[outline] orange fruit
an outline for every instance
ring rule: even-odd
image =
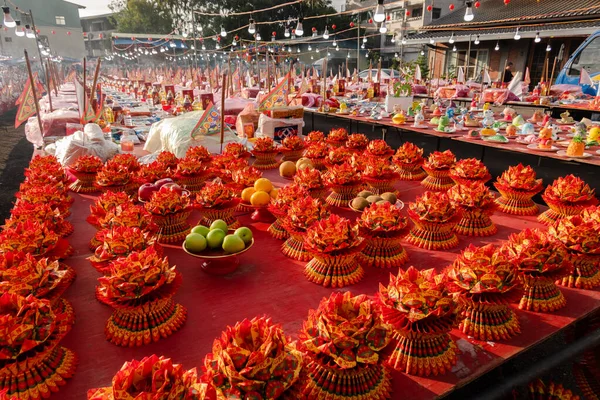
[[[271,198],[270,196],[267,192],[259,190],[260,191],[257,191],[253,194],[252,195],[250,199],[250,203],[254,206],[263,206],[269,204]]]
[[[278,194],[278,190],[277,188],[273,188],[270,192],[269,194],[272,199],[276,199]]]
[[[243,202],[248,203],[252,202],[251,201],[251,199],[252,195],[257,191],[252,187],[248,187],[243,190],[241,194],[241,199],[242,197]]]
[[[286,161],[281,164],[279,168],[280,176],[285,177],[291,177],[295,174],[296,170],[296,165],[291,161]]]
[[[273,185],[272,184],[268,179],[264,178],[260,178],[255,181],[254,185],[254,189],[257,191],[263,191],[267,193],[267,194],[273,189]]]

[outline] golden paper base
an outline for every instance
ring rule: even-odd
[[[129,347],[140,346],[158,341],[171,335],[180,329],[183,325],[187,316],[187,311],[182,305],[174,303],[172,298],[166,298],[153,300],[139,306],[133,306],[120,308],[116,308],[107,323],[105,330],[105,334],[109,342],[119,346]]]
[[[386,367],[381,365],[366,365],[346,370],[339,368],[334,368],[321,365],[317,362],[310,362],[307,367],[306,377],[303,381],[302,393],[303,399],[307,399],[352,400],[350,399],[379,400],[390,399],[392,390],[390,373]]]
[[[71,378],[74,374],[77,363],[77,358],[74,352],[62,346],[56,346],[43,357],[25,369],[4,368],[0,369],[0,389],[8,389],[8,398],[12,399],[27,400],[37,400],[50,397],[51,394],[58,392],[60,387],[66,384],[66,379]]]
[[[498,230],[488,214],[482,211],[477,210],[476,212],[465,211],[454,229],[455,233],[465,236],[484,237],[495,235]]]
[[[395,163],[399,170],[399,179],[405,181],[418,181],[423,180],[427,176],[426,172],[422,168],[423,161],[413,164]]]
[[[289,238],[289,232],[285,230],[285,229],[281,224],[281,223],[278,217],[273,223],[269,226],[268,231],[272,236],[274,238],[279,240],[283,240]]]
[[[303,149],[293,150],[282,150],[283,156],[281,161],[290,161],[295,162],[301,158],[302,158],[303,153],[304,151],[304,147]]]
[[[309,189],[308,191],[310,195],[313,199],[325,199],[327,194],[328,194],[328,189],[324,188],[321,188],[317,189]]]
[[[92,193],[100,191],[94,184],[96,179],[96,173],[82,173],[71,170],[71,173],[78,179],[69,185],[69,190],[78,193]]]
[[[322,171],[326,169],[325,161],[325,157],[321,158],[309,158],[314,168],[320,171]]]
[[[204,173],[199,175],[193,176],[183,176],[179,175],[174,178],[175,182],[183,188],[193,194],[198,193],[203,187],[205,183],[211,175],[208,173]]]
[[[191,214],[191,210],[184,211],[172,214],[160,215],[152,214],[152,220],[159,228],[157,235],[158,239],[158,243],[167,244],[180,242],[189,234],[191,227],[187,220]]]
[[[562,286],[583,289],[591,289],[600,286],[600,255],[583,254],[575,253],[571,253],[574,269],[570,275],[556,281],[556,284]]]
[[[348,203],[356,197],[359,191],[360,186],[357,182],[356,184],[342,185],[332,185],[331,188],[332,191],[329,195],[325,200],[328,205],[339,207],[347,207]]]
[[[398,192],[394,186],[394,183],[399,180],[399,176],[400,175],[396,174],[391,177],[387,178],[382,178],[380,179],[368,177],[363,176],[363,180],[367,183],[375,194],[379,195],[388,192],[395,193],[397,196]]]
[[[406,331],[399,331],[395,330],[392,337],[397,341],[397,345],[386,362],[390,367],[398,371],[413,375],[423,376],[440,375],[444,374],[450,370],[457,360],[457,347],[448,333],[418,333]]]
[[[476,303],[472,302],[461,314],[464,318],[459,327],[460,330],[467,335],[475,338],[473,339],[484,341],[492,341],[507,340],[515,336],[521,332],[518,319],[514,311],[506,304],[494,304]]]
[[[304,247],[304,234],[297,232],[289,232],[289,238],[283,243],[282,247],[282,251],[285,256],[292,259],[305,262],[305,261],[309,261],[313,256],[307,252]]]
[[[538,277],[523,275],[524,293],[519,304],[519,309],[537,312],[550,312],[558,310],[566,305],[566,300],[552,278],[544,277]]]
[[[435,223],[418,220],[415,216],[411,216],[414,226],[406,237],[406,241],[411,244],[418,247],[430,250],[446,250],[458,246],[459,242],[457,237],[453,230],[457,222],[456,223],[457,218],[454,218],[447,222]]]
[[[339,288],[354,284],[360,281],[364,275],[364,271],[357,259],[357,255],[364,247],[364,245],[359,245],[352,249],[346,249],[341,254],[335,255],[320,253],[313,253],[313,259],[307,263],[304,273],[308,280],[314,283],[327,287]]]
[[[255,151],[253,153],[255,160],[252,166],[260,170],[264,170],[277,168],[279,166],[280,162],[276,160],[277,151],[267,152],[259,152]]]
[[[409,259],[408,255],[401,243],[402,236],[396,237],[368,237],[365,239],[366,245],[362,252],[358,256],[358,260],[361,265],[367,265],[378,268],[395,268],[404,265]]]
[[[434,191],[446,191],[455,185],[454,181],[450,177],[450,169],[434,169],[423,166],[423,170],[424,169],[428,176],[421,181],[421,185],[427,190]]]
[[[538,205],[533,202],[532,197],[536,195],[541,189],[541,185],[539,190],[524,191],[520,191],[495,184],[495,186],[501,195],[502,196],[495,200],[498,209],[502,212],[513,215],[526,216],[531,216],[536,215],[539,211]]]

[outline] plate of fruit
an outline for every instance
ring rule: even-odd
[[[362,213],[363,210],[371,205],[371,204],[378,203],[388,202],[395,205],[398,209],[404,209],[404,204],[401,200],[397,199],[396,194],[391,192],[386,192],[380,195],[375,194],[372,192],[366,190],[359,193],[356,198],[350,201],[348,205],[350,209],[356,212]]]
[[[198,225],[192,228],[190,232],[187,236],[182,246],[183,250],[188,254],[196,257],[208,259],[216,259],[225,258],[238,255],[244,253],[252,247],[254,243],[253,232],[247,227],[241,227],[235,230],[229,230],[224,220],[215,220],[209,227]]]
[[[170,178],[164,178],[157,181],[153,183],[146,183],[140,186],[138,190],[138,202],[145,203],[149,201],[154,193],[162,190],[163,192],[168,190],[172,190],[177,192],[180,194],[185,194],[190,195],[190,192],[182,187],[176,183]]]

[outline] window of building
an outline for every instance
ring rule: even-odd
[[[580,76],[581,70],[584,67],[588,72],[593,73],[600,70],[600,37],[596,37],[584,47],[574,59],[569,69],[568,74],[570,76]]]
[[[5,42],[12,42],[12,37],[7,37],[5,36],[4,38]]]
[[[401,10],[395,10],[390,13],[391,15],[391,20],[400,20],[403,18],[404,12]]]
[[[471,50],[470,54],[470,58],[468,61],[468,67],[466,58],[467,52],[466,50],[459,50],[456,52],[451,52],[447,53],[446,70],[447,75],[452,78],[456,77],[458,72],[458,68],[462,66],[466,78],[469,79],[479,80],[482,72],[488,62],[489,54],[487,49],[479,49],[477,50]]]
[[[64,16],[55,16],[55,21],[57,25],[66,25],[66,21]]]
[[[100,20],[99,22],[93,22],[91,26],[91,31],[94,32],[103,31],[103,24]]]
[[[441,16],[441,8],[435,8],[435,6],[432,10],[432,19],[439,19]]]
[[[411,11],[411,17],[414,18],[421,18],[423,13],[423,11],[422,7],[418,7],[420,8],[413,8]]]

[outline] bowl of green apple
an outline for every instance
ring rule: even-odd
[[[254,244],[254,237],[251,229],[247,227],[241,227],[234,230],[228,229],[227,223],[222,220],[216,220],[209,226],[197,225],[192,228],[190,232],[186,237],[182,245],[182,249],[189,255],[203,260],[201,267],[205,272],[215,275],[223,275],[228,274],[236,270],[239,265],[239,260],[238,256],[249,250]]]

